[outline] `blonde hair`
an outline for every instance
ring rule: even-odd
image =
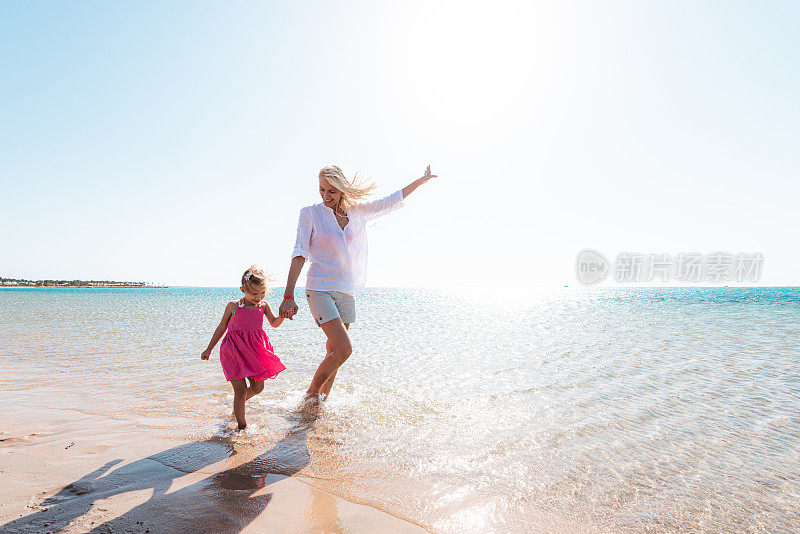
[[[263,270],[256,265],[251,265],[243,274],[241,279],[242,287],[246,289],[251,289],[263,287],[267,288],[268,282],[273,281]]]
[[[369,195],[376,186],[374,183],[363,182],[359,178],[358,172],[354,175],[352,180],[348,179],[340,168],[335,165],[330,165],[322,168],[319,173],[319,178],[324,179],[332,186],[339,190],[342,194],[337,209],[345,214],[362,199]]]

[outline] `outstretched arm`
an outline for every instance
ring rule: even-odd
[[[386,214],[404,205],[402,201],[418,187],[432,178],[436,178],[436,174],[432,176],[429,165],[424,176],[416,180],[407,186],[386,197],[368,202],[361,203],[354,207],[353,211],[361,215],[368,221]]]
[[[302,270],[306,258],[302,256],[296,256],[292,258],[288,276],[283,300],[279,308],[279,317],[284,318],[293,319],[293,315],[297,313],[298,307],[294,300],[294,294],[296,282]]]
[[[277,328],[284,321],[283,317],[276,317],[273,313],[269,305],[265,303],[264,312],[271,326]]]
[[[430,165],[428,165],[424,175],[407,186],[402,189],[403,198],[406,198],[415,190],[421,185],[425,183],[432,178],[436,178],[438,175],[432,175],[431,172]]]
[[[212,336],[212,338],[207,348],[201,355],[201,359],[208,360],[213,349],[226,330],[229,322],[233,314],[234,308],[233,304],[227,304],[224,314],[216,330]]]

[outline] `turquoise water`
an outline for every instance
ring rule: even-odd
[[[281,441],[271,458],[262,458],[261,470],[290,473],[325,490],[410,520],[437,532],[552,531],[578,527],[601,531],[798,531],[800,522],[800,288],[466,289],[462,290],[372,289],[357,297],[358,319],[351,331],[355,351],[340,372],[322,416],[288,442],[283,438],[297,430],[296,408],[324,351],[324,338],[301,299],[298,317],[267,333],[287,369],[248,404],[249,432],[233,438],[238,447],[257,455]],[[238,290],[223,288],[129,289],[17,289],[0,291],[0,362],[6,370],[0,388],[81,393],[84,411],[128,418],[178,440],[196,440],[227,432],[233,392],[224,380],[215,349],[210,363],[199,360],[227,301],[238,298]],[[276,309],[282,293],[277,288],[266,297]]]

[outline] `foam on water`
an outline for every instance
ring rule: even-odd
[[[238,298],[236,289],[118,289],[0,290],[0,361],[8,371],[0,380],[0,389],[23,389],[41,383],[55,391],[81,391],[88,412],[126,417],[183,441],[230,435],[237,452],[254,458],[226,484],[251,484],[266,472],[294,475],[327,490],[443,532],[582,529],[616,531],[794,531],[800,527],[800,290],[791,288],[487,290],[368,289],[358,299],[358,320],[351,329],[355,352],[339,373],[331,396],[317,419],[297,409],[324,350],[324,337],[302,304],[299,317],[267,332],[288,370],[266,384],[264,392],[247,403],[248,430],[240,434],[231,431],[232,390],[223,378],[216,350],[209,363],[198,360],[228,300]],[[267,297],[277,308],[279,292]]]

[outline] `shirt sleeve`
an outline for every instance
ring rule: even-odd
[[[355,207],[355,210],[368,221],[389,213],[403,206],[403,194],[401,189],[394,193],[383,198],[368,202],[362,203]]]
[[[292,258],[299,256],[309,259],[309,250],[311,237],[313,226],[308,207],[305,207],[301,209],[298,223],[296,241],[292,254]]]

